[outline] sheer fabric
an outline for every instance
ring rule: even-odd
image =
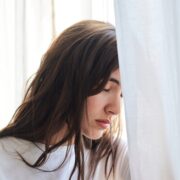
[[[142,0],[115,0],[115,12],[118,43],[118,48],[122,82],[122,86],[125,105],[125,109],[127,124],[127,129],[129,149],[131,176],[132,180],[180,180],[180,140],[180,113],[179,109],[180,105],[180,54],[180,20],[179,1],[171,0]]]

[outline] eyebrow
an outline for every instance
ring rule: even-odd
[[[116,83],[118,85],[120,85],[120,83],[117,79],[113,78],[110,78],[109,81]]]

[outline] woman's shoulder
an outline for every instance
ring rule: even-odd
[[[16,168],[18,165],[19,167],[19,157],[17,155],[17,149],[18,145],[20,148],[20,141],[19,143],[18,139],[11,137],[3,137],[5,138],[0,138],[0,160],[1,158],[0,165],[0,179],[6,179],[11,178],[12,174]]]
[[[0,138],[0,156],[1,162],[0,164],[6,166],[11,166],[9,165],[14,163],[21,162],[22,162],[20,156],[17,154],[20,154],[31,158],[30,155],[31,154],[27,152],[38,151],[34,148],[35,146],[32,142],[18,138],[12,137],[2,137],[4,138]],[[2,161],[3,159],[3,163]]]
[[[8,151],[12,152],[16,145],[16,142],[18,142],[16,138],[12,137],[2,137],[4,138],[0,138],[0,152],[3,153],[7,153]]]
[[[8,165],[14,161],[14,162],[18,160],[19,158],[18,154],[16,153],[19,152],[23,152],[30,147],[30,144],[27,142],[23,140],[17,138],[11,137],[2,137],[4,138],[0,138],[0,153],[1,165]],[[3,159],[3,163],[2,161]]]
[[[19,138],[11,137],[2,137],[4,138],[0,138],[0,151],[3,152],[14,152],[18,150],[22,149],[22,150],[29,147],[30,145],[31,147],[31,143],[30,142]]]

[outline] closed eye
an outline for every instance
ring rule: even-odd
[[[111,90],[109,89],[103,89],[103,91],[108,92]]]

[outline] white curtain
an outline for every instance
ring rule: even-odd
[[[125,103],[125,109],[127,124],[127,129],[130,160],[130,165],[132,180],[180,180],[180,92],[180,17],[180,1],[174,0],[115,0],[115,15],[117,28],[118,46],[122,83],[123,94]]]
[[[21,101],[24,93],[25,84],[27,80],[37,69],[39,65],[41,57],[48,46],[52,38],[52,22],[51,1],[47,0],[0,0],[0,82],[1,86],[0,91],[0,129],[7,124],[11,118],[15,110]]]
[[[54,0],[55,14],[56,36],[57,35],[69,26],[78,21],[88,19],[93,19],[105,21],[109,22],[113,24],[115,23],[114,14],[114,4],[113,0],[74,0],[76,1],[70,0]]]

